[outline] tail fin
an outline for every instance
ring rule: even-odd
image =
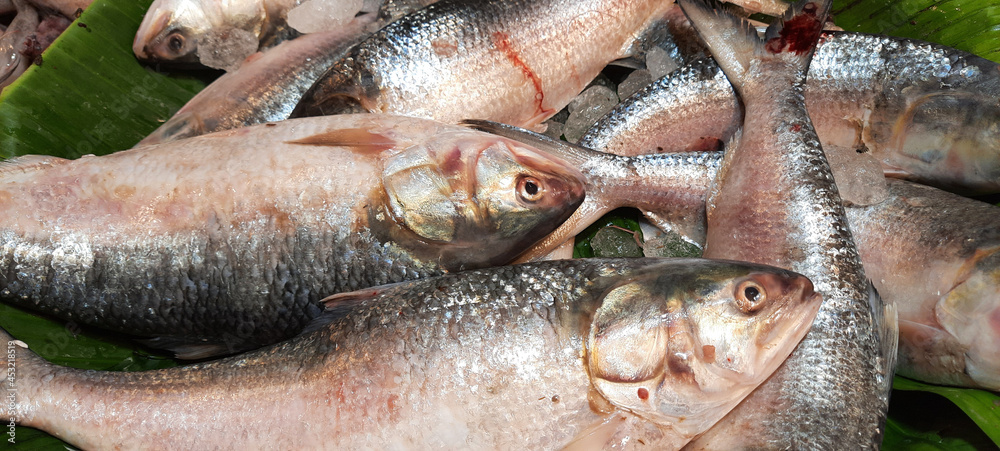
[[[751,70],[752,63],[757,59],[776,56],[793,63],[804,71],[808,66],[831,5],[831,0],[801,0],[789,7],[784,16],[770,25],[762,39],[750,23],[729,13],[714,0],[678,0],[679,4],[708,46],[713,56],[738,90],[740,83]]]

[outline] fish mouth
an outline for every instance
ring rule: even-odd
[[[162,33],[169,23],[171,15],[167,10],[158,10],[152,15],[147,15],[141,23],[139,28],[136,33],[132,46],[133,51],[136,56],[141,59],[153,59],[152,55],[147,52],[149,46],[155,44],[154,39]]]

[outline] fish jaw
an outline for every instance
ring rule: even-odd
[[[775,370],[808,331],[822,300],[807,278],[794,273],[760,265],[748,265],[735,271],[713,271],[692,259],[689,264],[702,272],[681,274],[688,281],[681,281],[670,275],[649,275],[610,290],[596,313],[588,342],[588,366],[596,389],[611,403],[679,433],[688,440],[711,427]]]

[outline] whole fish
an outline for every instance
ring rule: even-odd
[[[155,337],[150,344],[177,351],[181,357],[201,357],[257,347],[291,337],[320,312],[318,301],[330,294],[452,271],[506,263],[569,216],[585,195],[577,171],[533,148],[491,135],[421,119],[369,114],[282,121],[78,160],[33,156],[8,161],[0,170],[0,299],[63,319],[143,337]]]
[[[821,301],[807,278],[785,270],[755,264],[695,259],[588,259],[489,268],[341,294],[327,300],[328,308],[310,331],[287,342],[239,356],[183,367],[132,373],[85,371],[49,365],[0,331],[16,369],[13,417],[21,425],[39,428],[84,449],[134,449],[251,448],[272,442],[291,449],[539,449],[571,444],[577,447],[615,445],[629,448],[675,449],[718,419],[774,370],[804,335]]]
[[[747,108],[741,134],[726,152],[717,178],[707,197],[707,236],[704,256],[770,264],[801,272],[811,279],[824,300],[811,330],[781,367],[726,417],[689,445],[693,448],[732,449],[877,449],[881,443],[896,351],[895,311],[889,315],[866,277],[830,169],[808,115],[803,96],[807,68],[831,2],[802,0],[792,5],[784,17],[770,24],[762,39],[748,23],[696,0],[679,0],[681,5]]]
[[[846,198],[854,198],[851,189],[840,182],[855,168],[880,165],[886,174],[967,193],[1000,193],[1000,105],[991,100],[1000,96],[1000,66],[983,58],[944,46],[914,40],[859,33],[825,31],[809,69],[805,91],[808,110]],[[718,141],[728,141],[742,119],[742,109],[730,84],[712,60],[698,60],[662,78],[618,105],[580,140],[580,145],[619,154],[641,154],[663,149],[703,149]]]
[[[654,0],[613,1],[609,0],[487,0],[442,0],[389,24],[357,46],[314,85],[293,112],[292,117],[319,115],[358,110],[402,114],[451,122],[467,119],[486,119],[524,127],[537,126],[564,107],[611,61],[623,57],[632,44],[634,37],[664,15],[674,4],[668,1]]]
[[[287,119],[301,97],[327,68],[365,35],[365,28],[375,21],[375,14],[367,14],[358,17],[342,29],[308,34],[282,43],[245,61],[238,70],[226,73],[203,89],[162,125],[141,141],[137,145],[152,144],[250,125]]]
[[[254,43],[277,38],[292,31],[284,26],[288,10],[303,0],[154,0],[142,21],[133,42],[133,51],[139,59],[144,60],[184,63],[198,63],[207,41],[248,39]],[[257,45],[251,51],[231,56],[235,63],[257,51]],[[219,47],[216,42],[210,42],[209,47]]]

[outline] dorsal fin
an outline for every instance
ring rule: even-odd
[[[332,130],[292,141],[287,141],[288,144],[292,144],[316,146],[326,146],[347,147],[359,152],[368,153],[375,153],[396,147],[398,143],[393,139],[381,134],[375,133],[365,129],[357,128],[351,129],[344,129]]]

